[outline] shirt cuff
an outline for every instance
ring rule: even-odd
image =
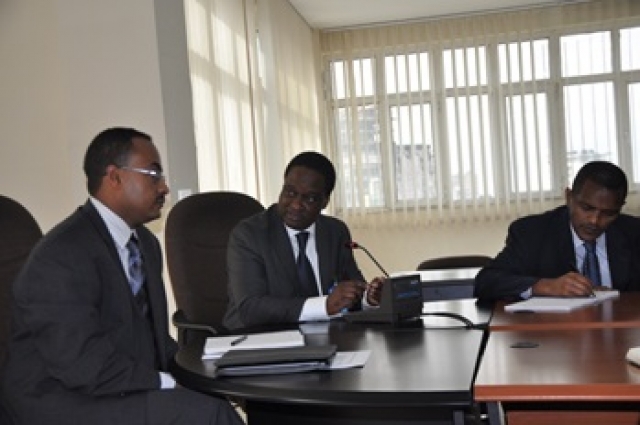
[[[172,389],[176,387],[176,382],[170,374],[165,372],[159,372],[161,383],[161,389]]]
[[[321,296],[317,297],[308,298],[305,302],[302,309],[299,319],[300,322],[307,321],[312,321],[327,320],[333,317],[338,317],[340,314],[333,316],[329,316],[326,311],[326,296]]]

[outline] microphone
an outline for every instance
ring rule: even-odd
[[[382,272],[389,279],[389,275],[386,271],[380,264],[367,249],[363,246],[354,241],[350,241],[345,243],[345,247],[353,250],[356,249],[360,249],[364,251],[367,255],[375,264]]]

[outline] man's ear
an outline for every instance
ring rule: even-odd
[[[107,184],[112,186],[116,186],[121,184],[120,168],[114,165],[107,166],[105,175],[103,178],[103,184]]]
[[[565,201],[567,205],[569,204],[571,199],[572,193],[571,189],[567,187],[565,190]]]

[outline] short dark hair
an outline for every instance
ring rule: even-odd
[[[572,192],[576,193],[580,193],[586,181],[589,180],[611,191],[616,192],[620,195],[620,201],[624,202],[626,198],[628,189],[628,182],[625,174],[619,167],[612,163],[605,161],[593,161],[585,164],[578,172],[574,179],[572,187]]]
[[[335,168],[329,159],[320,153],[311,151],[306,151],[297,155],[290,161],[285,170],[284,177],[286,178],[292,168],[296,166],[302,166],[316,171],[324,177],[325,185],[325,196],[330,197],[331,194],[335,186],[336,176]]]
[[[142,138],[151,141],[151,136],[132,128],[114,127],[105,130],[99,133],[91,142],[85,154],[83,169],[87,178],[87,184],[88,192],[94,196],[100,187],[102,181],[102,177],[106,174],[106,168],[110,165],[115,165],[119,167],[126,165],[128,157],[133,145],[133,138]]]

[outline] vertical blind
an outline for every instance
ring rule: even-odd
[[[425,226],[447,222],[504,219],[542,211],[564,202],[563,194],[579,167],[589,160],[608,160],[621,166],[630,178],[631,193],[627,209],[638,208],[636,192],[640,171],[637,121],[640,63],[632,47],[640,45],[640,2],[629,0],[608,0],[399,25],[321,32],[320,46],[324,79],[327,146],[338,169],[339,180],[333,202],[337,213],[353,226]]]

